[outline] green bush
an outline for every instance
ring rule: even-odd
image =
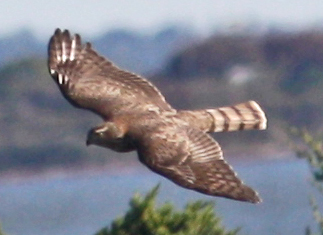
[[[232,230],[227,232],[221,224],[221,220],[214,212],[214,204],[210,202],[198,201],[192,203],[188,203],[183,211],[175,211],[174,207],[171,203],[167,203],[156,209],[156,197],[158,193],[159,186],[154,187],[144,198],[137,194],[130,200],[130,208],[124,217],[117,219],[112,222],[111,226],[103,229],[95,235],[234,235],[238,233],[239,229]]]
[[[296,151],[298,157],[306,159],[310,166],[311,172],[312,170],[313,179],[312,181],[314,186],[322,195],[322,201],[323,199],[323,147],[322,149],[323,140],[322,136],[315,137],[309,133],[306,129],[301,130],[296,128],[291,128],[291,133],[301,141],[296,145],[294,144],[293,146]],[[323,215],[317,203],[317,200],[313,195],[310,199],[310,203],[313,211],[313,215],[318,225],[320,233],[319,234],[323,235]],[[309,227],[306,230],[306,235],[310,235],[314,234]]]
[[[0,235],[7,235],[3,232],[1,224],[0,225]]]

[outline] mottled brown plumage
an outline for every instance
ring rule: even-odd
[[[48,63],[49,71],[66,99],[74,106],[90,110],[103,117],[104,123],[90,130],[87,139],[87,144],[93,144],[111,149],[120,152],[137,151],[140,161],[153,171],[168,178],[180,186],[198,191],[209,195],[225,197],[237,200],[259,203],[260,199],[255,191],[243,183],[223,158],[223,154],[220,145],[206,133],[215,132],[255,129],[261,130],[266,128],[266,118],[264,113],[256,102],[252,101],[229,107],[199,110],[177,110],[171,107],[157,88],[144,78],[120,69],[108,60],[96,53],[90,43],[82,44],[79,34],[71,36],[68,30],[62,31],[57,29],[50,40],[48,50]]]

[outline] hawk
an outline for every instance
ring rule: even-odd
[[[266,116],[255,100],[228,107],[196,110],[176,110],[167,102],[159,90],[149,81],[139,76],[121,69],[95,51],[89,42],[83,44],[78,34],[72,35],[66,30],[57,29],[49,41],[48,52],[48,63],[49,73],[57,84],[64,97],[75,107],[89,110],[101,116],[104,122],[100,125],[91,129],[88,133],[86,143],[108,148],[118,152],[137,151],[139,160],[151,170],[169,179],[180,186],[200,192],[208,195],[224,197],[258,204],[261,200],[256,191],[244,184],[223,157],[220,145],[207,133],[254,129],[261,130],[266,129]]]

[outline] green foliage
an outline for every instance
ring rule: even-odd
[[[125,216],[114,221],[111,226],[103,229],[95,235],[198,235],[234,235],[238,233],[239,229],[227,232],[221,224],[221,219],[214,214],[214,204],[210,202],[197,201],[192,203],[188,203],[182,212],[175,211],[174,207],[171,203],[167,203],[156,209],[156,197],[158,193],[159,186],[156,186],[149,192],[147,194],[144,198],[137,194],[130,200],[130,208]]]
[[[323,137],[315,137],[310,134],[306,129],[300,130],[296,128],[291,128],[291,133],[295,136],[297,136],[301,141],[300,145],[294,146],[298,157],[305,158],[308,162],[311,168],[313,177],[313,184],[318,190],[322,195],[323,200],[323,150],[322,146],[323,142]],[[314,196],[310,197],[310,204],[312,208],[314,218],[318,225],[320,233],[319,234],[323,235],[323,215],[318,205]],[[311,232],[310,228],[307,228],[306,235],[312,235],[315,234]]]
[[[311,167],[312,171],[315,181],[323,183],[323,149],[322,147],[323,141],[322,137],[315,137],[310,134],[306,129],[300,130],[296,128],[291,128],[291,133],[295,136],[299,137],[301,141],[300,145],[293,147],[296,151],[298,157],[306,159]]]
[[[1,224],[0,225],[0,235],[7,235],[3,232]]]

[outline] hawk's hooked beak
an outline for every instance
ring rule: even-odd
[[[86,146],[92,145],[92,143],[90,139],[87,139],[86,142]]]
[[[91,129],[88,133],[86,137],[86,146],[88,146],[94,144],[95,142],[96,137],[93,130]]]

